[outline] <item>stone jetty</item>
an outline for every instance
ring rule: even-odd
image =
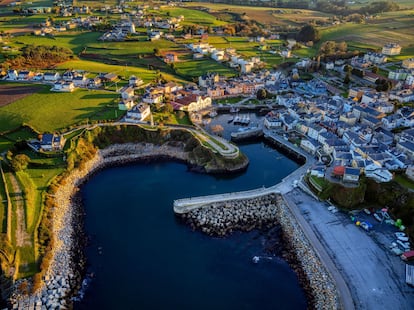
[[[188,222],[194,229],[198,229],[210,235],[214,235],[223,236],[235,230],[239,230],[246,231],[265,226],[280,224],[283,232],[282,234],[287,246],[286,259],[297,273],[302,285],[307,293],[309,308],[316,309],[340,309],[338,292],[334,281],[310,243],[280,194],[267,194],[262,196],[248,199],[239,199],[210,203],[182,214],[176,214]]]
[[[73,198],[81,184],[87,180],[93,173],[107,166],[161,157],[183,161],[187,161],[187,154],[183,149],[183,145],[174,145],[167,143],[161,146],[154,145],[149,143],[139,143],[135,144],[118,144],[98,151],[94,158],[85,163],[83,169],[74,169],[66,178],[65,182],[59,188],[53,197],[57,206],[54,210],[53,232],[55,239],[51,263],[45,275],[42,287],[32,295],[22,294],[17,288],[21,282],[17,281],[15,293],[11,295],[10,302],[13,309],[72,309],[72,302],[70,298],[75,295],[80,286],[82,280],[80,277],[79,268],[76,264],[73,256],[78,244],[75,227],[79,210]]]

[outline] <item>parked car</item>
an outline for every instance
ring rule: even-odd
[[[406,235],[405,233],[401,232],[396,232],[395,235],[396,236],[398,240],[405,242],[409,241],[409,239]]]

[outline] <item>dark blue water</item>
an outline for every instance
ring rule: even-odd
[[[85,221],[86,232],[91,236],[91,243],[87,250],[89,269],[95,275],[82,302],[75,307],[79,309],[306,309],[306,301],[295,274],[283,260],[264,251],[265,236],[260,232],[237,233],[225,238],[213,238],[192,230],[175,217],[173,211],[173,200],[178,198],[251,189],[276,184],[285,176],[297,168],[297,164],[262,143],[241,146],[241,150],[250,158],[250,165],[246,173],[230,177],[217,177],[189,172],[184,164],[165,162],[157,162],[150,164],[138,164],[106,169],[95,175],[82,189],[86,214]],[[256,255],[263,258],[255,265],[251,258]]]

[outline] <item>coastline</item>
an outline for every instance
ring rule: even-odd
[[[54,210],[53,234],[55,238],[55,243],[52,252],[52,259],[43,279],[41,289],[30,295],[12,294],[10,302],[14,308],[21,309],[35,308],[44,306],[48,309],[71,307],[71,298],[80,286],[82,280],[74,260],[78,239],[75,228],[76,218],[79,212],[77,203],[75,198],[80,185],[88,180],[93,174],[106,167],[113,165],[119,165],[146,160],[154,160],[154,158],[162,158],[184,162],[188,162],[188,154],[184,151],[182,146],[173,146],[168,143],[160,146],[148,143],[126,143],[124,144],[115,144],[98,151],[94,157],[86,162],[82,169],[75,168],[65,179],[65,183],[61,185],[53,197],[57,207]]]
[[[54,197],[57,207],[54,212],[53,234],[57,237],[53,251],[53,258],[44,278],[43,285],[40,290],[31,296],[25,296],[14,302],[21,309],[25,309],[32,304],[36,306],[47,306],[45,308],[70,307],[72,302],[70,298],[74,296],[75,291],[80,288],[82,280],[79,273],[79,266],[75,264],[75,255],[79,248],[78,241],[80,237],[76,235],[75,218],[80,216],[79,206],[75,200],[78,187],[92,175],[104,167],[158,158],[170,159],[185,162],[190,165],[188,155],[183,149],[183,145],[173,146],[169,143],[159,146],[148,143],[129,144],[116,144],[98,151],[96,155],[84,165],[83,170],[75,169],[66,177],[65,185],[60,186]],[[278,200],[277,205],[283,206],[271,213],[269,217],[261,219],[263,225],[268,225],[276,219],[282,227],[284,239],[289,241],[291,248],[287,253],[292,259],[285,257],[296,272],[305,291],[314,308],[319,308],[328,304],[337,309],[338,301],[335,285],[326,285],[326,283],[333,283],[331,278],[313,250],[310,244],[305,244],[306,239],[294,221],[285,205]],[[253,229],[255,225],[250,224],[248,229]],[[297,257],[307,258],[302,261]],[[328,292],[329,298],[325,298]]]

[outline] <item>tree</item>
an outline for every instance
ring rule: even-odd
[[[23,154],[19,154],[15,156],[14,156],[11,162],[12,169],[17,172],[20,171],[25,170],[27,167],[30,161],[30,159],[27,155]]]
[[[372,73],[376,73],[374,74],[378,73],[378,69],[379,70],[377,66],[373,66],[375,67],[371,67],[373,68],[371,69]]]
[[[347,72],[345,77],[344,80],[344,84],[349,84],[351,80],[350,79],[350,72]]]
[[[320,40],[320,34],[318,29],[312,25],[308,24],[308,25],[303,26],[297,35],[297,40],[302,42],[306,42],[311,41],[316,42]]]
[[[267,91],[263,88],[262,88],[258,90],[256,95],[258,100],[261,100],[266,99],[267,95]]]

